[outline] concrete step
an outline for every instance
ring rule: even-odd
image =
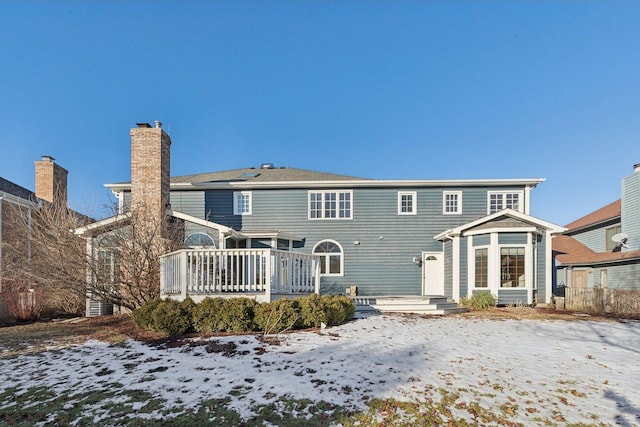
[[[442,315],[459,313],[467,311],[464,307],[459,307],[457,303],[448,300],[443,296],[417,296],[413,297],[353,297],[357,311],[371,311],[405,313],[412,313]]]

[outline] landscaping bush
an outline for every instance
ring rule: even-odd
[[[352,318],[355,313],[355,306],[350,298],[343,295],[326,296],[326,295],[321,297],[321,299],[325,298],[329,313],[327,325],[332,326],[343,323]]]
[[[327,323],[327,317],[325,308],[322,300],[319,295],[315,294],[308,297],[298,299],[300,310],[301,323],[303,328],[320,327],[322,322]]]
[[[170,300],[152,300],[132,313],[133,320],[137,327],[166,333],[170,335],[179,335],[193,330],[202,333],[263,331],[266,335],[291,330],[313,327],[319,327],[323,322],[328,326],[341,324],[352,317],[355,311],[355,307],[350,299],[344,296],[323,296],[313,295],[307,298],[298,298],[294,300],[285,299],[259,304],[250,298],[206,298],[198,305],[188,298],[181,302]]]
[[[205,333],[214,333],[224,331],[226,323],[224,308],[225,300],[221,298],[213,298],[207,297],[194,308],[192,313],[194,329],[198,332]]]
[[[483,311],[496,306],[496,301],[495,297],[488,292],[478,292],[473,294],[471,298],[462,298],[460,302],[461,305],[473,311]]]
[[[162,301],[161,299],[153,299],[137,309],[132,312],[131,316],[134,323],[137,327],[142,329],[153,330],[153,320],[152,313],[158,306]]]
[[[153,320],[153,324],[152,328],[157,331],[166,333],[172,336],[184,334],[191,330],[192,324],[192,319],[191,315],[181,303],[173,300],[162,300],[153,311],[151,315]]]
[[[302,298],[298,299],[300,308],[300,312],[302,327],[320,327],[322,322],[331,327],[340,324],[351,318],[355,312],[355,307],[352,302],[348,297],[340,295],[328,296],[329,295],[319,296],[315,294],[307,298]]]
[[[290,329],[301,329],[302,323],[299,311],[298,301],[286,299],[281,299],[268,303],[263,303],[256,306],[254,311],[255,315],[254,319],[256,328],[266,334],[278,333]]]
[[[252,299],[239,297],[226,300],[223,307],[225,323],[224,326],[224,330],[228,332],[245,332],[255,330],[256,326],[254,322],[254,311],[258,303]]]

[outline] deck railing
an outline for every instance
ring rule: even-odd
[[[235,293],[263,293],[269,301],[271,293],[319,293],[319,276],[318,257],[314,255],[271,249],[185,249],[161,256],[161,295],[183,297]]]

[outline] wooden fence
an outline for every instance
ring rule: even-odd
[[[567,310],[578,311],[585,311],[594,313],[620,315],[629,315],[640,316],[640,290],[628,290],[601,288],[566,288],[565,292],[564,305]]]

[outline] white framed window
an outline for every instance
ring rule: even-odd
[[[343,276],[344,260],[342,247],[336,241],[330,240],[325,240],[316,244],[316,245],[313,249],[313,254],[320,256],[320,276]]]
[[[500,247],[500,288],[524,288],[526,284],[525,267],[525,247]]]
[[[523,191],[494,192],[489,191],[488,194],[488,213],[491,214],[504,209],[512,209],[518,211],[523,212]]]
[[[108,248],[100,248],[97,252],[97,265],[96,278],[99,285],[110,285],[117,284],[120,279],[120,265],[119,254],[114,249]]]
[[[398,192],[398,215],[417,215],[417,192]]]
[[[318,219],[352,219],[352,190],[342,191],[331,191],[325,190],[323,191],[309,191],[308,196],[308,218],[313,220]]]
[[[212,237],[207,234],[203,232],[195,232],[188,235],[185,240],[184,243],[186,247],[194,248],[211,247],[215,247],[214,241],[213,241]]]
[[[241,192],[233,192],[234,204],[234,215],[252,215],[252,193],[248,191],[243,191]]]
[[[462,191],[444,191],[443,194],[443,215],[458,215],[462,213]]]
[[[605,228],[605,250],[608,252],[614,251],[617,249],[619,252],[620,248],[620,242],[614,242],[611,238],[616,234],[621,233],[621,225],[619,224],[614,226]]]
[[[489,270],[488,265],[488,250],[487,246],[482,248],[475,248],[475,265],[474,288],[488,288],[488,274]]]

